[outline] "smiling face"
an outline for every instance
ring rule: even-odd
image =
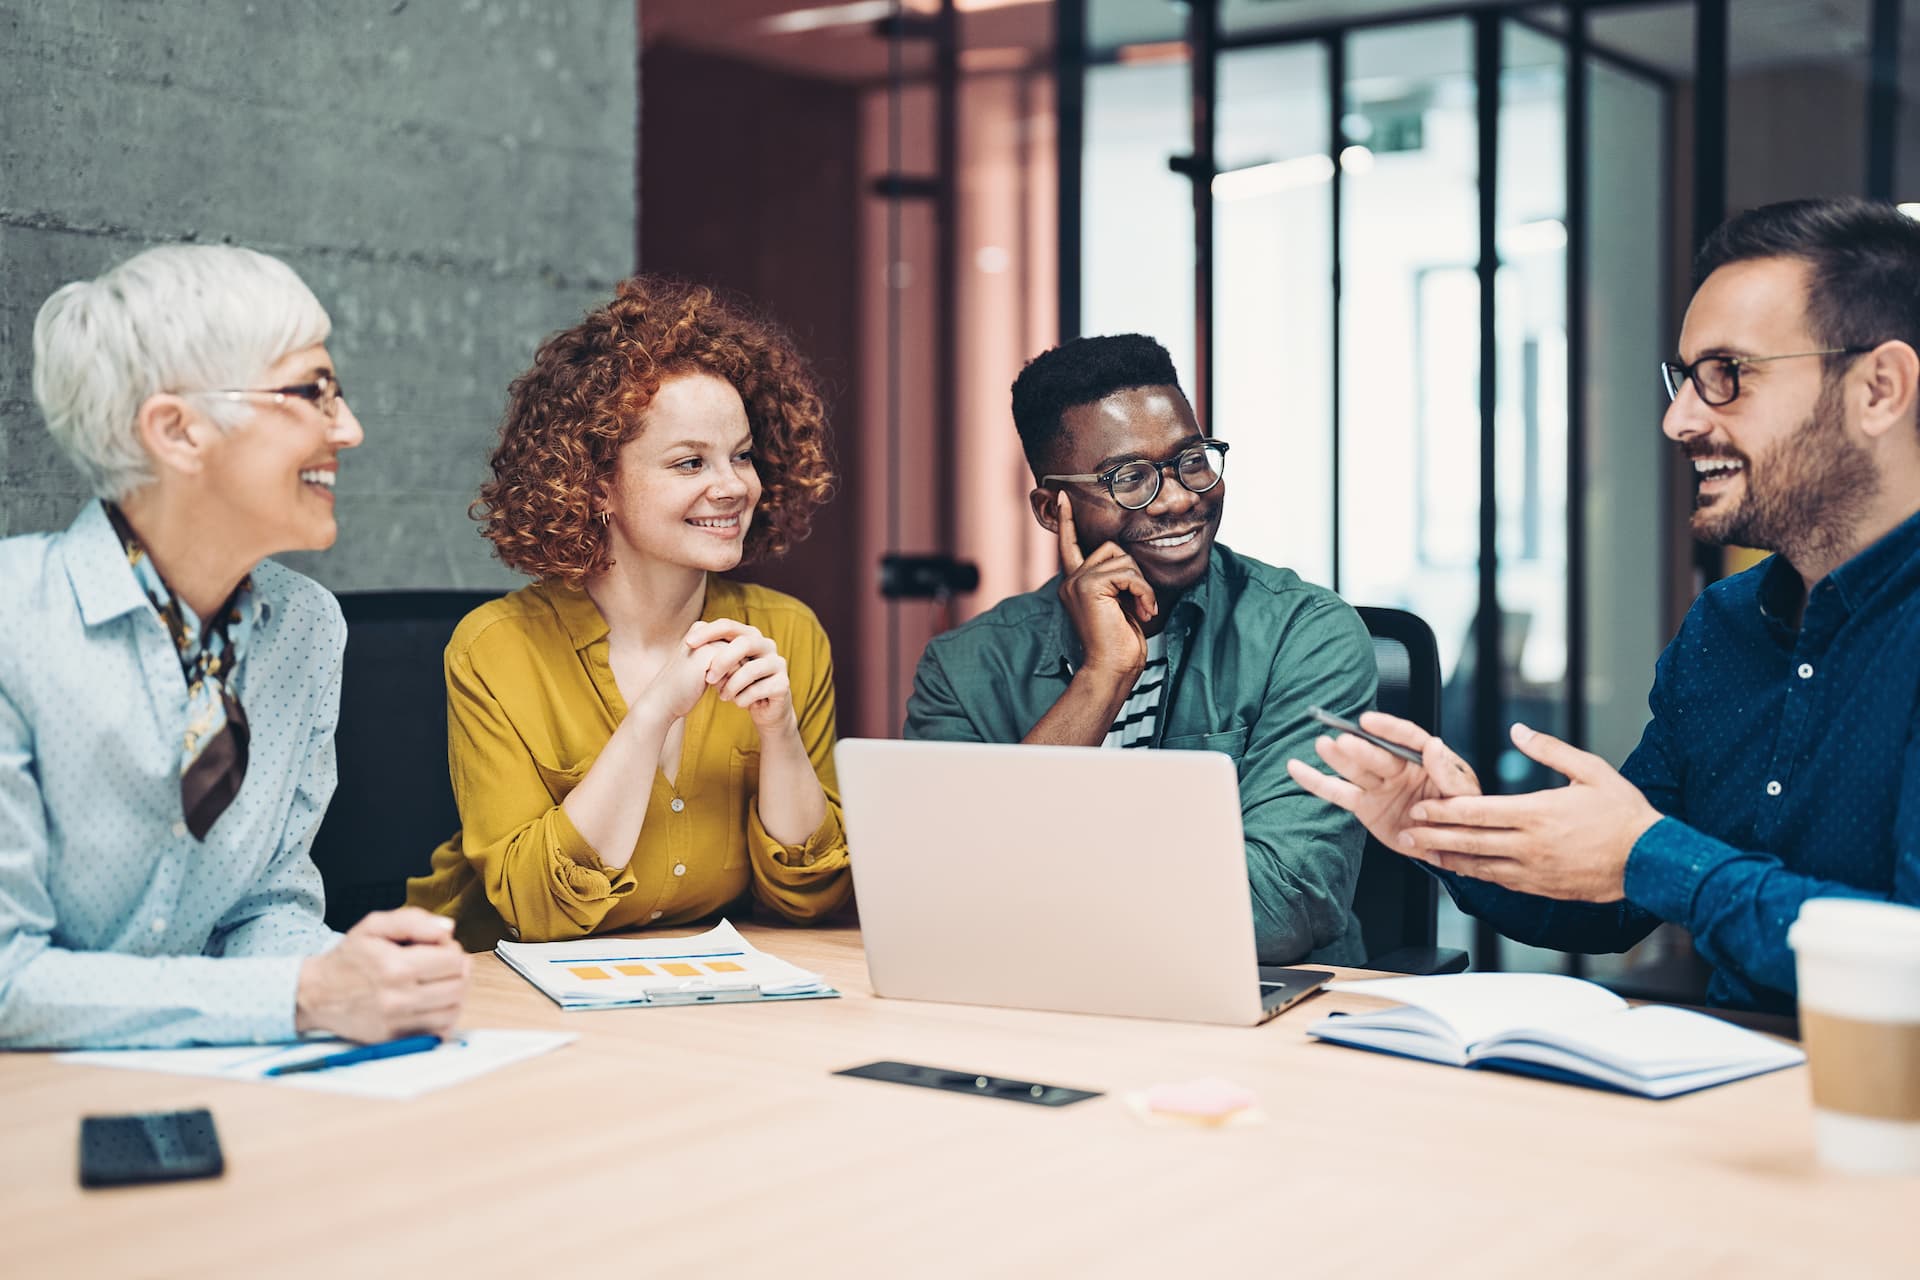
[[[260,555],[329,548],[336,540],[335,493],[340,451],[358,446],[365,435],[344,397],[331,419],[308,400],[289,395],[277,403],[271,395],[251,395],[244,400],[252,415],[236,427],[210,435],[200,479],[200,501],[219,505],[229,528],[244,531],[243,540],[260,548]],[[322,344],[283,356],[249,387],[268,388],[308,384],[319,374],[333,375],[333,362]]]
[[[1164,603],[1186,591],[1203,578],[1221,518],[1226,488],[1224,479],[1203,494],[1190,491],[1167,469],[1162,472],[1160,488],[1152,503],[1137,511],[1119,506],[1102,483],[1067,483],[1081,552],[1089,553],[1111,540],[1132,557]],[[1044,462],[1042,474],[1094,474],[1128,460],[1165,461],[1204,439],[1184,394],[1174,385],[1123,389],[1092,403],[1071,407],[1061,417],[1061,427]],[[1037,519],[1051,531],[1058,529],[1052,506],[1056,487],[1037,487],[1030,496]]]
[[[654,563],[721,572],[737,567],[762,486],[753,461],[751,427],[741,397],[730,383],[708,373],[689,373],[668,378],[651,401],[642,431],[622,447],[606,498],[614,564]]]
[[[1784,552],[1790,560],[1817,549],[1825,539],[1849,529],[1878,491],[1878,475],[1870,451],[1849,425],[1843,376],[1826,379],[1823,358],[1806,357],[1743,365],[1739,372],[1739,394],[1729,405],[1707,406],[1690,383],[1683,386],[1665,415],[1663,428],[1691,460],[1697,486],[1691,528],[1702,541]],[[1683,326],[1680,349],[1683,362],[1709,355],[1757,357],[1818,350],[1830,345],[1809,331],[1805,310],[1809,268],[1796,258],[1766,258],[1735,262],[1714,271],[1696,293]]]

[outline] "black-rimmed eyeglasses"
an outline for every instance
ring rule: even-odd
[[[332,373],[317,373],[311,382],[267,389],[214,389],[191,394],[237,399],[256,396],[272,396],[276,404],[283,405],[291,398],[304,400],[312,404],[321,415],[330,419],[336,418],[343,394],[339,381]]]
[[[1780,360],[1839,354],[1853,356],[1873,350],[1872,346],[1849,346],[1812,351],[1764,356],[1705,356],[1689,364],[1677,361],[1663,361],[1661,365],[1664,384],[1671,400],[1677,398],[1681,386],[1690,379],[1703,403],[1714,408],[1731,403],[1740,393],[1740,369],[1745,366]]]
[[[1163,471],[1170,467],[1181,484],[1194,493],[1203,493],[1219,485],[1223,475],[1224,457],[1230,446],[1222,440],[1209,440],[1199,444],[1189,446],[1170,458],[1157,462],[1141,459],[1124,460],[1098,473],[1045,475],[1039,478],[1042,484],[1073,482],[1104,485],[1115,502],[1125,509],[1138,510],[1150,506],[1160,492]]]

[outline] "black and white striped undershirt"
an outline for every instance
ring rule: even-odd
[[[1163,632],[1147,638],[1147,661],[1123,707],[1102,744],[1104,748],[1150,747],[1154,739],[1167,670],[1165,636]]]

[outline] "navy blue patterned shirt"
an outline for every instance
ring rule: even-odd
[[[1920,516],[1914,516],[1818,582],[1810,593],[1798,630],[1789,623],[1803,587],[1795,570],[1779,555],[1707,588],[1659,660],[1649,701],[1653,719],[1621,771],[1665,815],[1638,840],[1626,866],[1624,902],[1601,905],[1555,902],[1453,875],[1442,875],[1459,906],[1525,943],[1579,952],[1624,951],[1665,920],[1684,925],[1714,970],[1706,995],[1715,1004],[1790,1010],[1797,985],[1786,931],[1810,897],[1845,896],[1920,905]]]

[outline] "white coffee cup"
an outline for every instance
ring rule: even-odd
[[[1839,1170],[1867,1173],[1920,1173],[1920,909],[1862,899],[1820,898],[1806,901],[1787,938],[1795,953],[1802,1038],[1808,1054],[1814,1104],[1816,1145],[1821,1162]]]

